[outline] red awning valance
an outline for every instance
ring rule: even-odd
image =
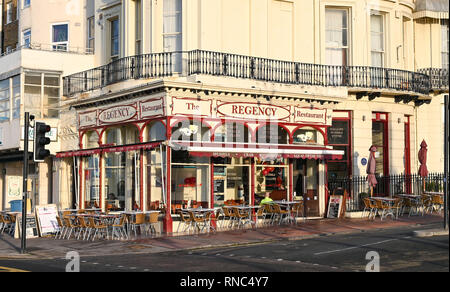
[[[102,153],[124,152],[133,151],[144,150],[148,150],[153,149],[159,146],[162,142],[155,142],[151,143],[146,143],[129,145],[109,147],[107,148],[101,148],[81,150],[64,152],[60,152],[56,154],[57,159],[58,158],[74,157],[81,156],[89,156]]]

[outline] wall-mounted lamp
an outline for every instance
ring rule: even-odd
[[[362,121],[365,122],[366,120],[366,116],[364,114],[362,117]]]

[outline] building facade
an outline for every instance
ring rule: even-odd
[[[95,66],[92,50],[87,47],[87,36],[85,32],[87,21],[85,10],[82,1],[59,1],[2,0],[2,50],[0,60],[0,210],[9,209],[11,200],[22,200],[23,153],[24,145],[24,113],[28,112],[35,117],[35,121],[41,121],[51,125],[52,129],[50,137],[51,141],[50,149],[53,155],[60,151],[63,144],[72,139],[76,139],[76,135],[68,125],[62,126],[66,114],[59,109],[63,91],[61,77]],[[32,206],[53,203],[59,203],[66,198],[60,188],[59,166],[53,157],[48,157],[44,163],[30,163],[30,173],[29,177],[32,182],[32,189],[30,195]],[[32,153],[33,144],[29,143],[29,148]],[[44,10],[47,17],[41,17]],[[31,130],[30,138],[34,137]]]
[[[448,41],[444,32],[448,27],[448,1],[390,1],[240,0],[90,0],[85,4],[85,46],[95,51],[89,67],[76,73],[65,74],[59,124],[77,138],[62,141],[54,158],[59,184],[60,208],[97,206],[104,210],[159,209],[164,211],[164,229],[170,232],[178,225],[177,209],[187,205],[210,207],[233,201],[254,204],[268,191],[276,199],[304,199],[309,217],[324,217],[329,193],[327,182],[334,178],[365,175],[370,145],[377,145],[377,174],[382,175],[417,173],[419,144],[425,139],[429,146],[429,171],[443,171],[443,94],[448,93]]]

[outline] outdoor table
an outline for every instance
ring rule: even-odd
[[[283,201],[272,201],[271,203],[279,204],[280,205],[284,205],[289,213],[288,220],[288,222],[293,222],[295,221],[293,217],[292,219],[291,209],[291,205],[293,205],[299,203],[298,201],[287,201],[281,200]]]
[[[433,195],[444,196],[444,193],[442,192],[425,192],[426,195]]]

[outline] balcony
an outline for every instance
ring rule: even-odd
[[[82,72],[64,77],[64,95],[68,97],[98,89],[126,80],[135,79],[161,78],[175,76],[207,75],[238,78],[285,84],[331,87],[343,87],[354,88],[361,92],[382,90],[393,91],[398,94],[427,95],[431,89],[430,77],[426,74],[394,69],[357,66],[333,66],[284,61],[248,56],[199,50],[184,52],[175,52],[148,54],[127,57],[116,60],[109,64]]]
[[[449,92],[449,78],[448,69],[428,68],[424,69],[420,69],[417,71],[430,77],[431,87],[432,91],[439,92]]]

